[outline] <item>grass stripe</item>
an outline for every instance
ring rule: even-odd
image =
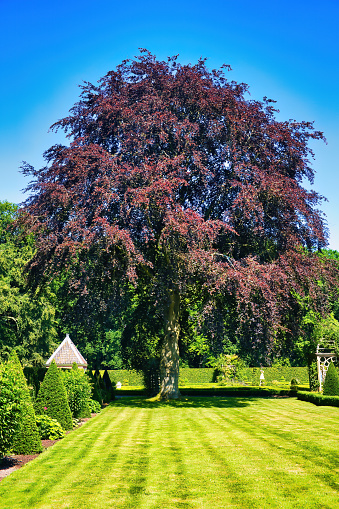
[[[257,509],[300,509],[339,508],[339,454],[337,445],[339,408],[313,407],[308,403],[292,399],[197,398],[171,403],[151,403],[139,398],[120,400],[21,469],[0,482],[0,508],[69,509],[123,508],[157,509],[161,507],[168,509],[252,508]]]

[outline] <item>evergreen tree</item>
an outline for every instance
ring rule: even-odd
[[[332,361],[328,368],[325,380],[323,387],[323,393],[324,395],[333,396],[339,396],[339,377],[334,365]]]
[[[40,389],[35,404],[36,413],[40,415],[46,414],[55,419],[60,423],[64,430],[69,430],[73,428],[72,415],[68,402],[67,393],[61,375],[54,360],[52,362],[41,384]]]
[[[25,377],[23,373],[22,367],[17,354],[13,350],[8,361],[12,363],[17,375],[16,383],[22,390],[22,395],[20,403],[21,409],[21,417],[19,426],[13,438],[13,442],[11,446],[11,451],[15,454],[28,454],[41,452],[42,448],[40,436],[37,426],[34,409]]]
[[[107,370],[105,370],[102,377],[102,383],[104,387],[104,402],[107,403],[115,399],[114,388]]]

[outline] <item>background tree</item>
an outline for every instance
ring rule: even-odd
[[[31,281],[38,285],[67,269],[70,292],[91,300],[93,295],[104,302],[117,300],[132,283],[141,295],[152,301],[152,316],[162,316],[163,337],[159,343],[162,397],[178,397],[180,305],[189,287],[199,288],[204,304],[214,300],[209,309],[218,308],[217,295],[226,296],[227,309],[237,320],[236,335],[252,349],[271,350],[280,331],[288,329],[284,318],[293,304],[293,291],[299,295],[310,294],[314,303],[319,277],[328,278],[326,265],[310,252],[326,245],[323,220],[316,208],[321,199],[316,193],[302,188],[303,179],[313,182],[313,171],[309,163],[308,140],[324,138],[309,122],[276,121],[271,100],[251,101],[246,99],[247,85],[227,81],[223,69],[208,71],[204,59],[193,65],[181,65],[175,56],[161,62],[144,49],[135,60],[127,60],[100,80],[98,85],[84,84],[79,102],[73,107],[68,117],[57,122],[52,128],[65,130],[71,140],[70,146],[55,145],[45,152],[46,166],[38,171],[26,164],[23,171],[34,178],[28,189],[30,196],[26,202],[24,220],[37,239],[37,251],[30,266]]]
[[[55,346],[56,331],[55,308],[52,303],[54,296],[48,287],[38,294],[32,295],[28,289],[24,268],[34,254],[34,238],[30,235],[26,235],[21,230],[13,226],[17,213],[17,206],[7,202],[0,202],[0,358],[5,360],[13,349],[15,348],[20,358],[27,364],[39,365],[48,357]]]

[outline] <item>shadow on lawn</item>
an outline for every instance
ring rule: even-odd
[[[154,401],[154,399],[148,399],[140,396],[138,397],[121,397],[110,404],[110,406],[119,407],[150,408],[172,407],[175,408],[213,408],[211,407],[224,408],[245,407],[249,405],[248,398],[236,397],[223,397],[219,396],[205,397],[183,397],[178,400],[158,401]],[[251,401],[255,401],[258,398],[251,398]]]

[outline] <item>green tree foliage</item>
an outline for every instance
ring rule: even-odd
[[[27,364],[38,365],[43,364],[44,359],[50,355],[56,335],[55,308],[51,302],[54,297],[47,286],[43,292],[36,291],[34,295],[30,294],[26,283],[25,267],[34,254],[34,241],[32,236],[22,235],[19,229],[12,227],[17,213],[17,207],[7,202],[0,202],[0,359],[5,360],[15,347],[19,357]]]
[[[79,369],[76,363],[73,363],[72,370],[66,370],[62,373],[63,379],[67,394],[69,406],[73,417],[76,418],[81,418],[90,417],[91,415],[88,403],[92,395],[92,390],[90,382],[83,369]]]
[[[46,414],[55,419],[60,423],[64,430],[69,430],[73,428],[72,415],[68,402],[67,393],[63,381],[62,374],[58,369],[54,360],[47,371],[43,381],[40,386],[39,392],[35,402],[35,410],[37,415],[41,415]]]
[[[6,362],[0,365],[0,458],[10,450],[14,437],[20,426],[22,415],[23,407],[21,403],[25,398],[25,391],[21,382],[20,374],[16,366],[11,362]]]
[[[323,394],[329,396],[339,396],[339,377],[334,365],[332,361],[328,368],[323,387]]]
[[[9,361],[13,366],[17,373],[17,379],[16,383],[21,387],[21,397],[20,401],[21,411],[21,415],[20,424],[13,438],[13,441],[11,445],[11,451],[15,454],[27,454],[38,453],[42,451],[42,448],[40,436],[36,423],[35,413],[26,380],[19,360],[14,350],[10,356]]]

